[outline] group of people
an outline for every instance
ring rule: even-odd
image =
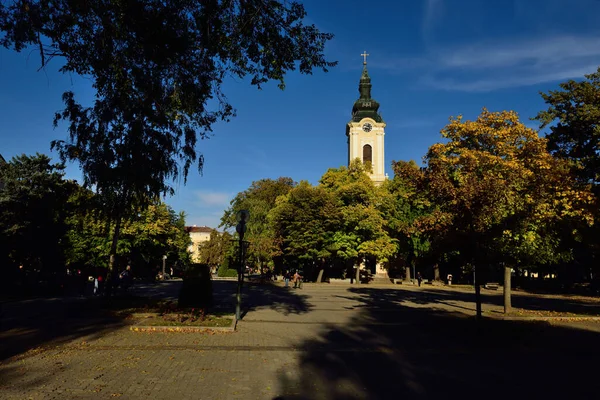
[[[299,273],[297,269],[292,275],[290,271],[286,271],[284,274],[285,287],[289,287],[290,278],[291,279],[292,279],[294,286],[294,288],[302,288],[302,280],[303,278]]]

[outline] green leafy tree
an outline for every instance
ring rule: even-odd
[[[430,217],[434,207],[428,197],[428,193],[426,189],[424,171],[418,167],[414,161],[409,162],[400,161],[393,162],[394,178],[385,182],[380,189],[381,206],[383,217],[387,222],[387,230],[390,236],[395,239],[398,245],[398,251],[394,261],[403,261],[405,268],[405,279],[409,280],[411,271],[418,262],[422,263],[430,251],[431,243],[431,231],[426,228],[426,219]],[[439,271],[434,270],[435,279],[439,279]]]
[[[249,210],[250,218],[246,225],[247,229],[244,239],[250,241],[250,246],[247,252],[247,258],[260,266],[261,270],[272,261],[279,253],[279,248],[276,243],[272,226],[268,220],[268,214],[275,206],[277,198],[288,193],[296,185],[291,178],[283,177],[275,180],[265,179],[253,182],[249,189],[237,194],[224,214],[221,220],[221,226],[229,230],[237,225],[237,213],[241,210]]]
[[[577,178],[584,184],[591,183],[593,192],[598,196],[600,190],[600,67],[596,72],[585,76],[584,80],[578,81],[570,80],[559,85],[560,89],[541,94],[548,108],[537,115],[535,119],[540,122],[540,128],[548,128],[548,146],[552,154],[568,161]],[[581,236],[579,241],[573,243],[573,255],[578,264],[586,266],[593,275],[600,275],[600,270],[597,260],[600,254],[600,247],[597,238],[600,234],[600,227],[596,223],[593,227],[571,226],[563,226],[565,233],[577,229]],[[595,217],[596,221],[600,216],[598,212],[600,208],[595,205]]]
[[[170,182],[182,174],[184,179],[194,162],[201,169],[204,161],[196,148],[197,139],[209,135],[215,122],[232,118],[234,111],[221,89],[226,76],[250,77],[250,83],[259,87],[274,79],[283,90],[286,72],[298,70],[309,75],[314,69],[326,69],[336,64],[325,60],[323,52],[325,45],[333,36],[303,23],[306,13],[302,5],[294,1],[261,0],[205,1],[176,0],[165,2],[150,0],[117,1],[107,0],[76,2],[61,0],[20,0],[9,3],[0,2],[0,45],[18,51],[34,46],[39,51],[42,68],[54,57],[62,58],[61,72],[78,74],[90,78],[97,96],[92,106],[81,105],[72,91],[64,92],[65,109],[56,114],[55,125],[64,120],[68,125],[69,139],[52,142],[64,159],[80,162],[86,186],[96,188],[114,225],[110,255],[116,255],[122,220],[132,208],[140,210],[160,195],[174,192]]]
[[[156,202],[147,207],[142,213],[127,215],[117,245],[117,254],[123,260],[133,264],[137,275],[153,276],[156,268],[160,268],[163,255],[167,255],[168,265],[176,265],[184,269],[189,263],[190,259],[188,248],[191,239],[185,229],[185,217],[183,213],[178,214],[163,202]],[[82,267],[108,267],[107,259],[111,249],[114,228],[99,209],[102,198],[81,186],[71,197],[68,203],[70,212],[67,221],[69,228],[67,235],[67,265]]]
[[[284,258],[288,264],[293,264],[297,261],[306,265],[316,264],[319,268],[317,283],[322,280],[326,266],[334,255],[333,238],[340,224],[341,216],[337,203],[332,193],[319,186],[313,187],[307,181],[302,181],[299,185],[290,190],[287,194],[278,198],[276,207],[271,210],[269,217],[275,236],[275,241],[278,245]]]
[[[21,155],[13,157],[9,162],[0,165],[0,180],[5,184],[0,191],[0,248],[5,259],[8,276],[14,275],[16,266],[22,265],[24,269],[34,270],[59,271],[64,264],[63,249],[63,241],[67,228],[64,222],[65,216],[64,204],[73,185],[63,179],[64,164],[52,164],[48,156],[40,154],[34,156]]]
[[[212,268],[217,268],[222,265],[227,257],[233,255],[233,238],[231,234],[226,231],[224,232],[218,232],[217,230],[213,230],[208,241],[199,244],[199,254],[200,262],[208,265]]]
[[[341,225],[333,236],[333,246],[336,256],[347,262],[349,266],[359,265],[363,261],[375,259],[380,262],[386,262],[396,251],[396,243],[388,234],[386,230],[386,223],[379,209],[381,205],[376,187],[367,174],[362,163],[358,159],[351,162],[350,166],[331,169],[324,174],[320,181],[321,186],[326,190],[330,191],[337,201],[341,218]],[[359,268],[356,267],[356,279],[359,280]]]
[[[108,268],[108,257],[110,250],[110,226],[107,220],[103,218],[104,214],[99,211],[102,206],[99,196],[95,195],[92,191],[77,184],[66,203],[67,215],[65,221],[68,227],[66,236],[65,257],[66,265],[72,269],[90,267]]]
[[[185,267],[189,264],[190,256],[187,250],[191,240],[185,229],[184,214],[178,214],[169,206],[162,202],[157,202],[150,205],[135,218],[130,218],[123,226],[122,238],[119,242],[119,253],[130,258],[140,266],[148,268],[150,273],[156,267],[160,268],[163,255],[167,255],[168,264]]]
[[[579,178],[584,182],[590,182],[597,186],[600,180],[600,67],[596,73],[585,75],[586,79],[579,81],[570,80],[559,85],[562,90],[555,90],[540,94],[547,105],[549,109],[539,112],[535,119],[541,123],[541,128],[550,127],[547,136],[549,149],[554,155],[569,160]]]
[[[454,118],[442,131],[442,135],[448,142],[431,146],[426,158],[428,165],[426,177],[429,181],[430,194],[442,211],[440,218],[441,226],[451,225],[446,232],[456,238],[455,242],[468,262],[475,266],[505,262],[505,310],[510,312],[510,269],[517,268],[526,259],[532,259],[554,261],[558,248],[550,228],[559,221],[574,219],[590,224],[594,221],[587,209],[593,201],[593,196],[587,189],[576,184],[565,162],[554,157],[547,151],[546,140],[538,137],[537,133],[520,122],[516,113],[508,111],[494,113],[484,109],[476,121],[463,121],[462,117]],[[478,302],[478,316],[481,312],[479,294],[479,284],[476,279],[475,286]]]

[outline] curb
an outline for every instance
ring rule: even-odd
[[[492,319],[514,321],[545,321],[549,322],[554,321],[565,321],[569,322],[590,321],[600,321],[600,317],[571,316],[562,316],[552,317],[534,316],[530,317],[522,316],[501,316],[487,315],[486,317]]]

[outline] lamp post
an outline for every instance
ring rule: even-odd
[[[241,319],[241,292],[243,280],[244,268],[244,247],[245,247],[243,238],[246,230],[246,224],[249,218],[249,212],[246,210],[240,210],[237,214],[238,223],[236,227],[236,230],[239,236],[239,255],[238,278],[238,282],[236,300],[237,298],[236,309],[236,319],[239,320]]]
[[[163,255],[162,258],[163,262],[162,267],[162,279],[164,282],[165,278],[165,270],[167,255]]]

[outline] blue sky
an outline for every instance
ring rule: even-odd
[[[440,140],[439,132],[451,116],[461,114],[470,119],[475,118],[484,106],[493,111],[513,108],[530,127],[536,125],[527,120],[545,107],[538,92],[555,89],[560,81],[582,78],[584,74],[594,72],[600,63],[600,27],[597,23],[600,7],[599,0],[369,0],[304,0],[308,22],[336,35],[325,51],[328,59],[340,61],[329,73],[316,72],[312,77],[293,73],[287,76],[286,89],[281,91],[272,83],[259,92],[245,80],[228,80],[223,89],[238,112],[232,122],[216,124],[213,138],[199,142],[198,148],[206,157],[203,177],[192,169],[186,185],[177,182],[177,194],[166,201],[176,209],[188,213],[188,224],[216,226],[225,208],[236,193],[245,189],[255,180],[284,176],[315,183],[328,168],[344,165],[347,161],[346,127],[353,103],[358,97],[358,83],[362,67],[361,53],[366,50],[370,55],[368,65],[373,84],[372,95],[381,105],[380,111],[387,125],[385,140],[387,172],[392,175],[391,160],[420,160],[430,146]],[[35,50],[18,54],[0,48],[0,153],[7,159],[17,154],[50,153],[50,140],[66,138],[65,126],[52,129],[53,114],[62,108],[61,92],[72,89],[82,101],[91,101],[93,97],[89,81],[81,77],[58,74],[56,62],[41,72]],[[67,171],[68,178],[80,178],[78,167],[72,164]]]

